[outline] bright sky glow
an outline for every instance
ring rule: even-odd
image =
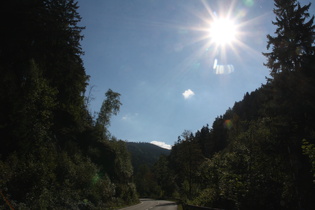
[[[266,35],[274,33],[275,29],[271,22],[274,18],[273,11],[274,5],[272,0],[195,0],[188,1],[178,0],[146,0],[128,1],[124,0],[106,1],[98,1],[78,0],[79,13],[82,17],[81,26],[86,26],[83,34],[82,48],[85,54],[82,58],[87,73],[90,77],[88,92],[90,87],[94,87],[91,93],[94,99],[89,106],[91,113],[98,112],[104,99],[104,94],[109,88],[121,94],[122,106],[118,115],[112,117],[109,129],[112,135],[119,139],[138,142],[163,142],[167,145],[173,145],[185,129],[195,132],[207,124],[211,126],[215,118],[223,113],[237,101],[241,100],[246,92],[251,92],[265,83],[265,77],[269,75],[269,70],[262,64],[267,61],[260,52],[266,52]],[[314,3],[311,7],[310,14],[315,14]],[[311,0],[300,0],[303,5]],[[211,36],[211,25],[213,32]]]
[[[219,19],[215,19],[212,23],[210,27],[210,36],[212,40],[215,44],[221,45],[230,44],[234,41],[235,41],[236,35],[237,30],[236,29],[235,23],[231,20],[227,18],[221,18]]]

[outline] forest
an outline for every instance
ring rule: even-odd
[[[79,42],[83,39],[84,27],[79,25],[81,18],[77,11],[79,5],[73,0],[10,0],[2,3],[0,8],[2,37],[0,48],[0,110],[0,134],[1,138],[0,155],[0,209],[106,209],[117,208],[137,203],[141,196],[168,199],[176,199],[183,203],[199,206],[227,209],[315,209],[315,33],[314,16],[308,13],[311,3],[303,6],[296,0],[274,0],[276,20],[272,24],[277,27],[274,35],[267,35],[267,52],[263,53],[267,61],[264,65],[270,70],[270,77],[266,78],[266,83],[251,93],[245,93],[243,99],[237,102],[222,115],[217,116],[211,127],[206,125],[196,132],[184,131],[178,138],[169,154],[163,155],[150,167],[140,166],[134,170],[126,143],[112,136],[109,131],[111,117],[119,112],[121,105],[120,94],[110,89],[105,93],[103,103],[96,117],[88,111],[90,98],[85,94],[89,79],[81,57],[84,53]]]
[[[1,28],[2,34],[0,54],[1,84],[0,98],[1,102],[0,133],[1,137],[0,158],[0,171],[1,209],[59,209],[106,209],[137,202],[138,198],[132,178],[133,170],[125,144],[111,136],[108,130],[111,115],[117,114],[121,104],[119,100],[120,94],[109,89],[105,94],[105,99],[96,118],[89,113],[87,105],[89,98],[85,97],[85,91],[89,78],[85,71],[81,57],[83,53],[80,43],[83,37],[82,32],[84,28],[78,25],[81,18],[77,11],[78,5],[74,0],[30,0],[26,1],[12,0],[1,4]]]

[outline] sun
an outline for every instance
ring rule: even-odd
[[[196,18],[187,24],[185,21],[183,25],[173,27],[178,29],[180,36],[185,37],[184,41],[180,41],[179,47],[175,47],[179,45],[175,44],[174,51],[179,52],[189,46],[193,50],[181,65],[180,69],[185,69],[189,70],[202,68],[206,66],[211,68],[215,74],[230,74],[236,70],[235,61],[243,62],[244,58],[248,56],[254,59],[260,58],[261,53],[251,47],[248,43],[256,42],[261,40],[253,40],[252,38],[258,35],[254,28],[271,14],[267,13],[254,17],[249,17],[249,9],[252,5],[246,4],[244,0],[243,4],[236,0],[230,0],[231,4],[226,5],[225,1],[216,1],[217,5],[212,1],[200,0],[204,9],[194,8],[196,9],[187,10]]]
[[[212,42],[218,45],[223,46],[227,44],[232,44],[236,39],[237,30],[236,25],[233,20],[232,20],[228,18],[216,18],[211,22],[209,32],[210,33],[209,35],[211,39],[211,43]]]

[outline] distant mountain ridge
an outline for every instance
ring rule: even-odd
[[[171,151],[166,149],[150,143],[146,143],[140,142],[139,143],[133,142],[126,142],[126,146],[131,155],[131,161],[135,171],[137,171],[138,167],[142,165],[146,165],[150,168],[151,168],[161,155],[169,155]]]

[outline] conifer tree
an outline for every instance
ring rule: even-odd
[[[314,55],[315,51],[314,42],[315,31],[314,16],[309,19],[310,15],[308,11],[311,5],[311,3],[302,7],[297,0],[275,0],[275,7],[274,12],[277,20],[272,22],[277,28],[275,32],[275,36],[267,35],[268,40],[267,49],[271,48],[271,52],[263,53],[267,58],[267,63],[264,64],[270,69],[270,74],[273,78],[277,74],[284,72],[301,71],[304,62],[306,62],[309,55]]]

